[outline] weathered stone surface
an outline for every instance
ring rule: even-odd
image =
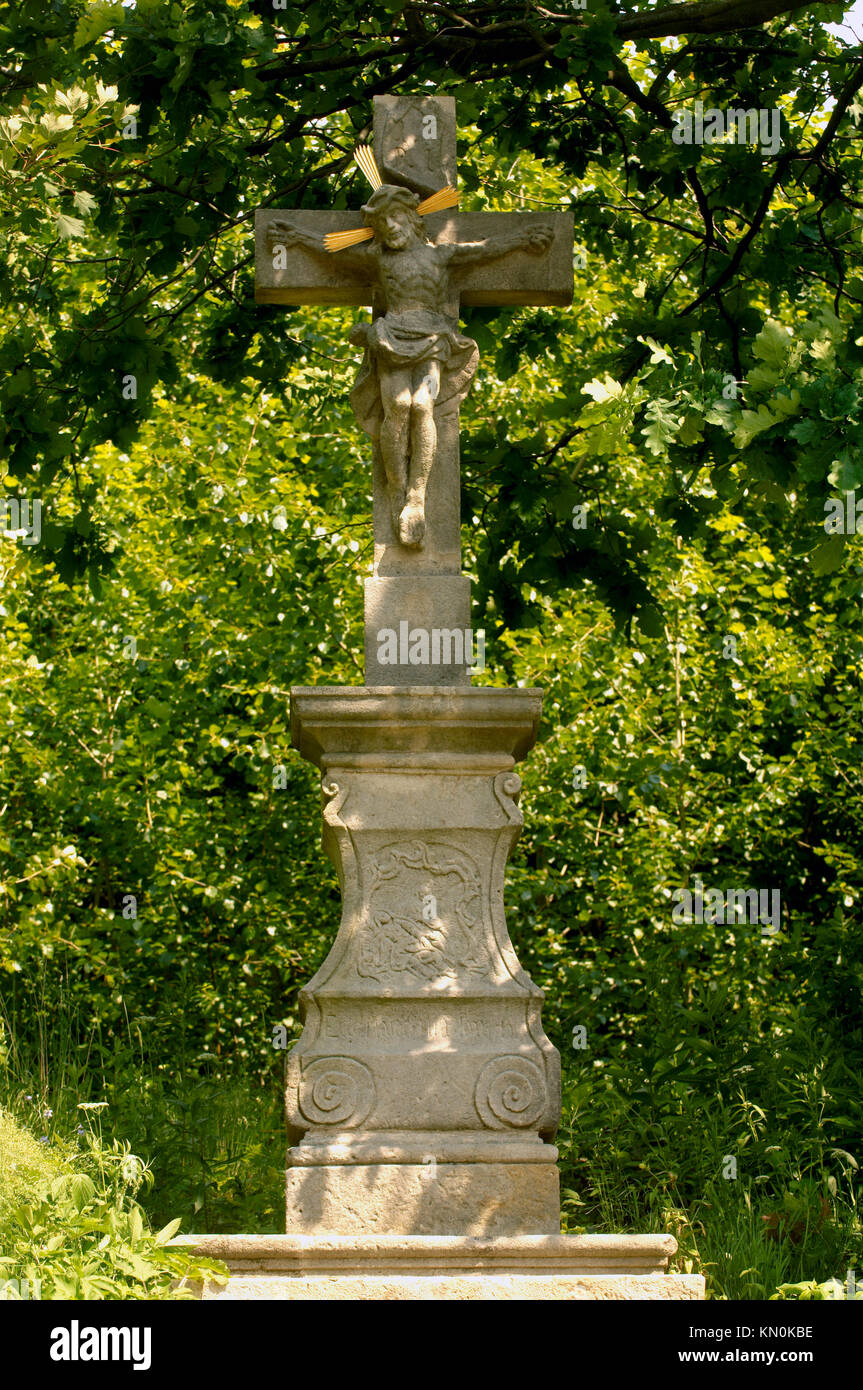
[[[538,734],[542,692],[537,689],[481,688],[457,691],[420,684],[406,688],[323,686],[291,689],[291,745],[325,774],[334,766],[375,767],[385,772],[411,766],[439,772],[454,767],[498,772],[511,769],[529,752]],[[446,727],[446,742],[442,745],[438,736],[440,728]]]
[[[420,682],[442,686],[471,684],[470,662],[476,659],[476,639],[470,624],[470,582],[466,576],[450,574],[431,576],[401,576],[373,578],[365,580],[365,670],[367,683],[380,686],[413,686]],[[391,658],[394,653],[398,664],[381,658]]]
[[[483,239],[492,232],[511,230],[516,225],[526,230],[547,225],[554,231],[550,256],[542,258],[517,250],[506,259],[487,266],[471,265],[458,272],[453,303],[467,307],[484,305],[527,306],[534,305],[563,306],[572,302],[574,247],[572,214],[563,212],[451,212],[433,213],[424,218],[431,240],[459,241]],[[285,268],[275,269],[269,243],[270,227],[287,216],[282,209],[257,209],[255,217],[255,298],[258,303],[292,306],[328,304],[374,307],[374,284],[348,268],[335,254],[325,260],[302,245],[288,248]],[[326,233],[363,227],[363,217],[359,211],[304,209],[290,211],[289,218],[321,243]]]
[[[248,1275],[232,1278],[226,1287],[208,1286],[205,1300],[236,1301],[517,1301],[659,1301],[703,1299],[704,1277],[693,1275],[544,1276],[528,1275],[452,1276],[390,1276],[357,1274],[350,1276],[307,1276],[295,1277]]]
[[[666,1273],[667,1264],[677,1245],[672,1237],[651,1235],[573,1236],[536,1235],[505,1238],[429,1236],[323,1236],[186,1236],[175,1242],[227,1263],[233,1276],[225,1289],[210,1284],[203,1292],[204,1298],[287,1300],[424,1300],[701,1299],[704,1293],[703,1276]]]
[[[334,255],[325,259],[299,244],[287,248],[284,267],[275,268],[271,232],[273,224],[285,217],[282,209],[256,209],[255,218],[255,298],[257,303],[290,306],[314,305],[371,306],[373,301],[372,283],[352,276]],[[293,223],[321,243],[327,233],[359,228],[363,225],[362,215],[358,211],[309,209],[291,209],[290,216]]]
[[[360,1131],[342,1132],[336,1139],[325,1134],[307,1135],[302,1145],[289,1151],[291,1165],[392,1164],[429,1165],[433,1162],[458,1164],[495,1163],[504,1158],[508,1164],[521,1163],[533,1165],[540,1163],[555,1164],[558,1157],[557,1148],[533,1135],[527,1135],[517,1140],[503,1132],[453,1131],[442,1134],[436,1131]]]
[[[336,1233],[495,1236],[526,1234],[559,1234],[559,1179],[555,1163],[496,1162],[490,1155],[483,1161],[446,1163],[437,1161],[430,1145],[426,1163],[393,1162],[378,1164],[347,1163],[330,1166],[290,1167],[287,1174],[288,1234]]]
[[[540,708],[537,692],[411,687],[399,690],[299,690],[292,692],[293,744],[322,769],[324,847],[338,869],[344,899],[341,925],[330,955],[300,997],[305,1029],[287,1064],[287,1109],[292,1148],[288,1181],[288,1228],[411,1232],[556,1231],[559,1211],[552,1139],[559,1116],[559,1057],[541,1028],[539,991],[517,962],[502,910],[505,860],[520,831],[519,780],[512,768],[535,738]]]
[[[458,414],[435,410],[438,445],[435,463],[429,475],[427,489],[425,542],[422,548],[401,546],[395,535],[384,467],[379,450],[372,450],[373,489],[374,575],[378,577],[404,576],[413,578],[461,575],[461,525],[458,424]],[[389,683],[377,679],[367,667],[364,681],[368,685]]]
[[[572,214],[564,212],[451,212],[429,216],[429,231],[439,245],[476,242],[489,236],[492,217],[495,237],[521,236],[526,237],[546,226],[552,234],[548,252],[543,255],[533,254],[523,246],[510,251],[503,262],[493,259],[456,268],[453,274],[452,291],[462,306],[565,306],[572,302],[574,267],[574,230]]]
[[[384,95],[374,100],[374,148],[378,164],[385,182],[403,185],[424,196],[431,194],[446,186],[456,187],[457,183],[456,144],[456,102],[451,96],[422,96]]]

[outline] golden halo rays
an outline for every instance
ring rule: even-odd
[[[345,231],[328,233],[322,241],[327,252],[334,253],[373,238],[375,232],[369,226]],[[428,215],[457,205],[459,196],[458,191],[453,187],[448,185],[423,200],[417,206],[417,212],[421,215]],[[383,187],[383,180],[371,150],[367,145],[358,145],[353,158],[373,190]]]
[[[378,169],[374,156],[370,148],[364,145],[358,145],[354,154],[354,160],[374,190],[380,188],[383,184],[383,180]]]

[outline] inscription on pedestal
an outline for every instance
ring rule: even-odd
[[[457,1012],[441,1012],[436,1001],[412,1000],[408,1003],[372,1000],[325,1002],[320,1036],[323,1041],[345,1039],[370,1044],[409,1043],[412,1048],[447,1049],[453,1043],[493,1044],[518,1037],[517,1009],[524,1013],[524,1006],[517,1001],[508,1008],[499,1004],[467,1002],[460,1005]],[[522,1033],[527,1040],[527,1029],[523,1024]]]

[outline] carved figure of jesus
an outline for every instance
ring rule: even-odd
[[[370,323],[359,323],[351,330],[350,341],[366,350],[351,399],[358,422],[379,448],[386,475],[394,533],[404,547],[420,548],[424,545],[426,488],[437,448],[435,409],[447,403],[455,410],[466,395],[478,363],[478,345],[458,332],[457,320],[445,311],[451,299],[450,272],[454,267],[485,262],[522,248],[538,255],[546,253],[553,239],[553,228],[541,225],[472,242],[437,244],[429,240],[421,215],[417,211],[418,195],[404,187],[384,184],[376,189],[362,209],[365,223],[375,233],[372,242],[338,251],[339,263],[375,285],[384,310]],[[270,246],[298,244],[321,256],[329,257],[319,239],[284,219],[273,222],[268,231]]]

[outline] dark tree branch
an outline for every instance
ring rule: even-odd
[[[684,34],[709,34],[724,33],[760,26],[782,15],[790,16],[801,10],[813,8],[812,0],[797,0],[791,3],[786,0],[698,0],[694,3],[675,4],[659,9],[621,17],[616,24],[617,34],[626,39],[672,37]]]
[[[417,59],[422,53],[450,67],[469,57],[475,81],[498,77],[546,62],[565,30],[586,26],[580,14],[563,14],[532,5],[517,18],[482,26],[459,16],[442,4],[411,5],[411,23],[401,30],[395,30],[388,42],[364,50],[360,34],[352,52],[297,62],[296,51],[269,60],[257,69],[262,81],[359,68],[409,51]],[[617,18],[614,28],[621,39],[627,40],[728,33],[760,26],[779,16],[791,17],[799,11],[813,8],[812,0],[720,0],[697,0]],[[433,22],[442,18],[446,23],[435,32]],[[431,21],[427,27],[419,23],[420,16]],[[535,24],[536,15],[544,22],[541,28]]]

